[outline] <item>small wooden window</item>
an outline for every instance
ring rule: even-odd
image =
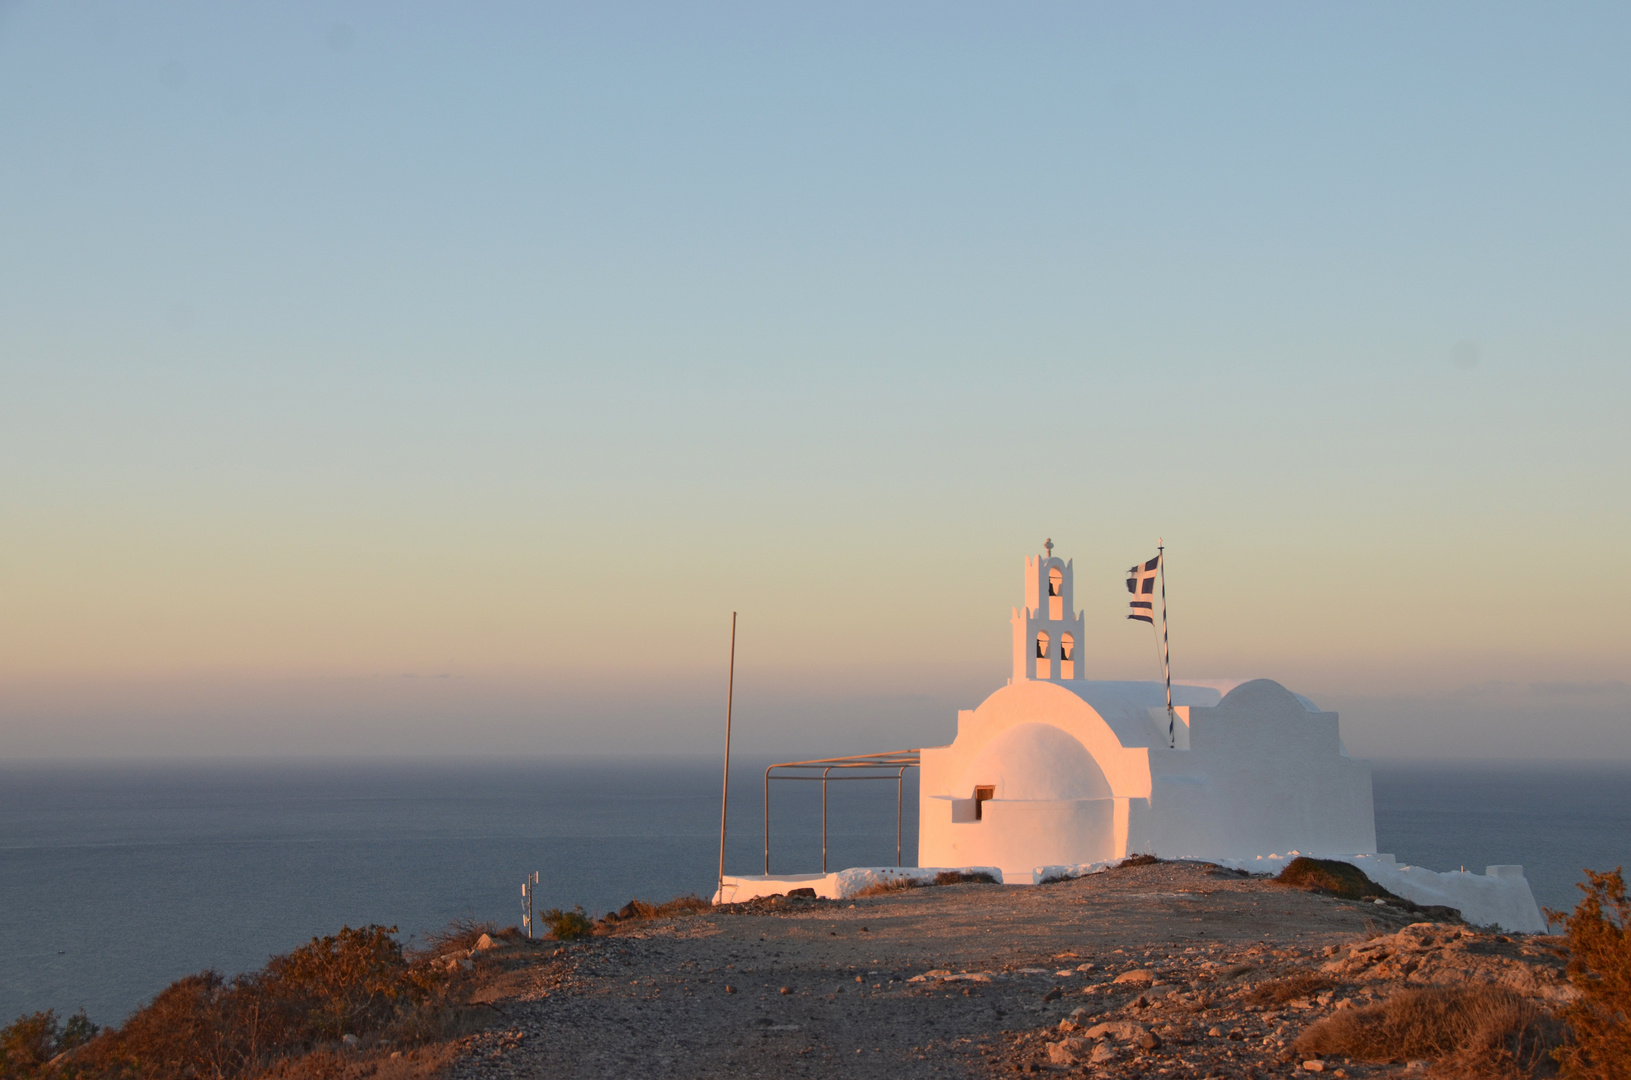
[[[994,785],[977,785],[974,793],[975,809],[975,821],[983,820],[983,802],[992,799],[994,795]]]

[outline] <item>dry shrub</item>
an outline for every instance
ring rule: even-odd
[[[1397,896],[1374,882],[1358,867],[1343,861],[1298,857],[1290,862],[1275,879],[1279,884],[1328,894],[1351,900],[1379,899],[1400,900]]]
[[[960,871],[953,870],[938,872],[934,879],[934,885],[941,886],[972,883],[979,884],[999,884],[998,879],[986,871]]]
[[[380,1031],[396,1019],[402,1007],[429,995],[436,981],[429,968],[413,969],[392,935],[396,929],[371,926],[355,930],[345,927],[336,935],[314,940],[308,945],[271,959],[259,977],[244,981],[258,996],[290,1013],[294,1023],[292,1033],[297,1041],[310,1044],[339,1038],[345,1034]]]
[[[1568,976],[1581,995],[1562,1010],[1559,1018],[1567,1025],[1564,1045],[1554,1054],[1564,1076],[1572,1080],[1625,1080],[1631,1076],[1631,921],[1631,901],[1627,897],[1621,868],[1607,874],[1586,870],[1589,883],[1579,886],[1586,896],[1570,916],[1548,911],[1550,919],[1565,923],[1570,954]]]
[[[1377,1061],[1424,1059],[1433,1060],[1435,1076],[1507,1078],[1533,1075],[1546,1061],[1555,1036],[1539,1007],[1508,988],[1492,985],[1431,987],[1399,990],[1381,1004],[1344,1009],[1311,1026],[1294,1044],[1296,1052]]]
[[[130,1017],[122,1028],[89,1046],[81,1058],[95,1072],[152,1077],[241,1074],[250,1071],[262,1044],[258,1010],[252,1004],[246,1011],[238,1008],[251,995],[231,995],[229,984],[213,970],[178,979]],[[285,1027],[285,1018],[268,1009],[268,1027]]]
[[[1117,864],[1117,869],[1122,868],[1157,864],[1163,861],[1154,855],[1145,853],[1131,855]]]
[[[174,982],[130,1017],[122,1027],[93,1037],[51,1067],[7,1071],[7,1080],[49,1075],[71,1080],[232,1080],[260,1075],[293,1059],[331,1050],[343,1036],[353,1035],[368,1046],[388,1040],[400,1046],[446,1037],[462,1013],[461,991],[468,980],[424,956],[408,957],[393,936],[396,928],[373,925],[324,937],[269,961],[264,969],[228,980],[210,970]]]
[[[22,1016],[0,1031],[0,1077],[5,1080],[36,1075],[39,1069],[59,1055],[70,1051],[87,1042],[99,1032],[98,1026],[91,1022],[82,1010],[69,1018],[65,1025],[58,1022],[53,1009]]]
[[[875,883],[867,886],[853,894],[857,898],[884,896],[911,889],[923,887],[924,883],[912,877],[902,876]]]
[[[567,941],[576,940],[590,936],[595,927],[579,905],[571,911],[564,911],[558,908],[548,910],[538,916],[539,921],[548,928],[552,936],[558,940]]]
[[[433,957],[453,952],[470,952],[484,933],[492,939],[519,936],[520,931],[513,927],[501,929],[494,923],[466,917],[453,920],[446,928],[426,934],[422,945],[415,951],[420,955]]]
[[[1329,977],[1311,972],[1304,972],[1289,977],[1263,982],[1251,988],[1245,995],[1245,999],[1249,1004],[1264,1005],[1280,1005],[1297,999],[1310,997],[1321,992],[1334,989],[1338,984]]]

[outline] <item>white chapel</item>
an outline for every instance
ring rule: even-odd
[[[1287,850],[1355,853],[1376,851],[1370,765],[1346,755],[1336,717],[1268,679],[1174,683],[1174,716],[1168,720],[1163,683],[1093,680],[1079,651],[1085,617],[1073,608],[1072,563],[1049,554],[1025,561],[1025,604],[1013,610],[1013,676],[975,709],[959,712],[954,742],[920,751],[919,862],[923,865],[991,865],[1009,881],[1040,866],[1088,864],[1143,853],[1176,858],[1238,859]]]
[[[1025,559],[1024,605],[1012,611],[1012,675],[977,707],[957,713],[955,737],[948,745],[853,758],[794,763],[794,767],[837,769],[836,762],[884,767],[889,772],[920,765],[917,867],[857,867],[830,873],[770,874],[768,802],[764,875],[721,875],[717,900],[727,902],[800,889],[836,898],[902,875],[927,880],[943,869],[984,870],[1005,884],[1031,884],[1097,872],[1132,854],[1199,860],[1273,874],[1298,854],[1348,861],[1395,894],[1422,904],[1453,906],[1469,921],[1519,932],[1541,933],[1547,928],[1520,865],[1489,865],[1483,875],[1410,867],[1377,850],[1370,764],[1347,755],[1336,716],[1270,679],[1182,680],[1171,685],[1172,712],[1168,713],[1165,683],[1089,679],[1091,660],[1081,653],[1085,616],[1073,606],[1073,564],[1053,555],[1050,541],[1047,552]]]

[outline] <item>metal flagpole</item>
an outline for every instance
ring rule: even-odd
[[[726,834],[726,819],[728,804],[729,767],[734,681],[734,648],[736,632],[737,613],[733,610],[731,629],[727,700],[727,725],[725,746],[718,874],[718,890],[716,894],[723,903],[722,890],[723,886]]]
[[[1166,707],[1169,718],[1169,748],[1175,748],[1175,713],[1173,708],[1172,699],[1168,642],[1167,613],[1164,577],[1164,540],[1158,537],[1158,568],[1161,579],[1163,664],[1166,689]]]

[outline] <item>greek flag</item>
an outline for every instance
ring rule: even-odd
[[[1131,612],[1128,619],[1143,621],[1153,626],[1153,603],[1156,586],[1156,580],[1163,556],[1159,554],[1155,557],[1142,564],[1136,565],[1130,568],[1126,584],[1128,592],[1134,595],[1130,603]]]

